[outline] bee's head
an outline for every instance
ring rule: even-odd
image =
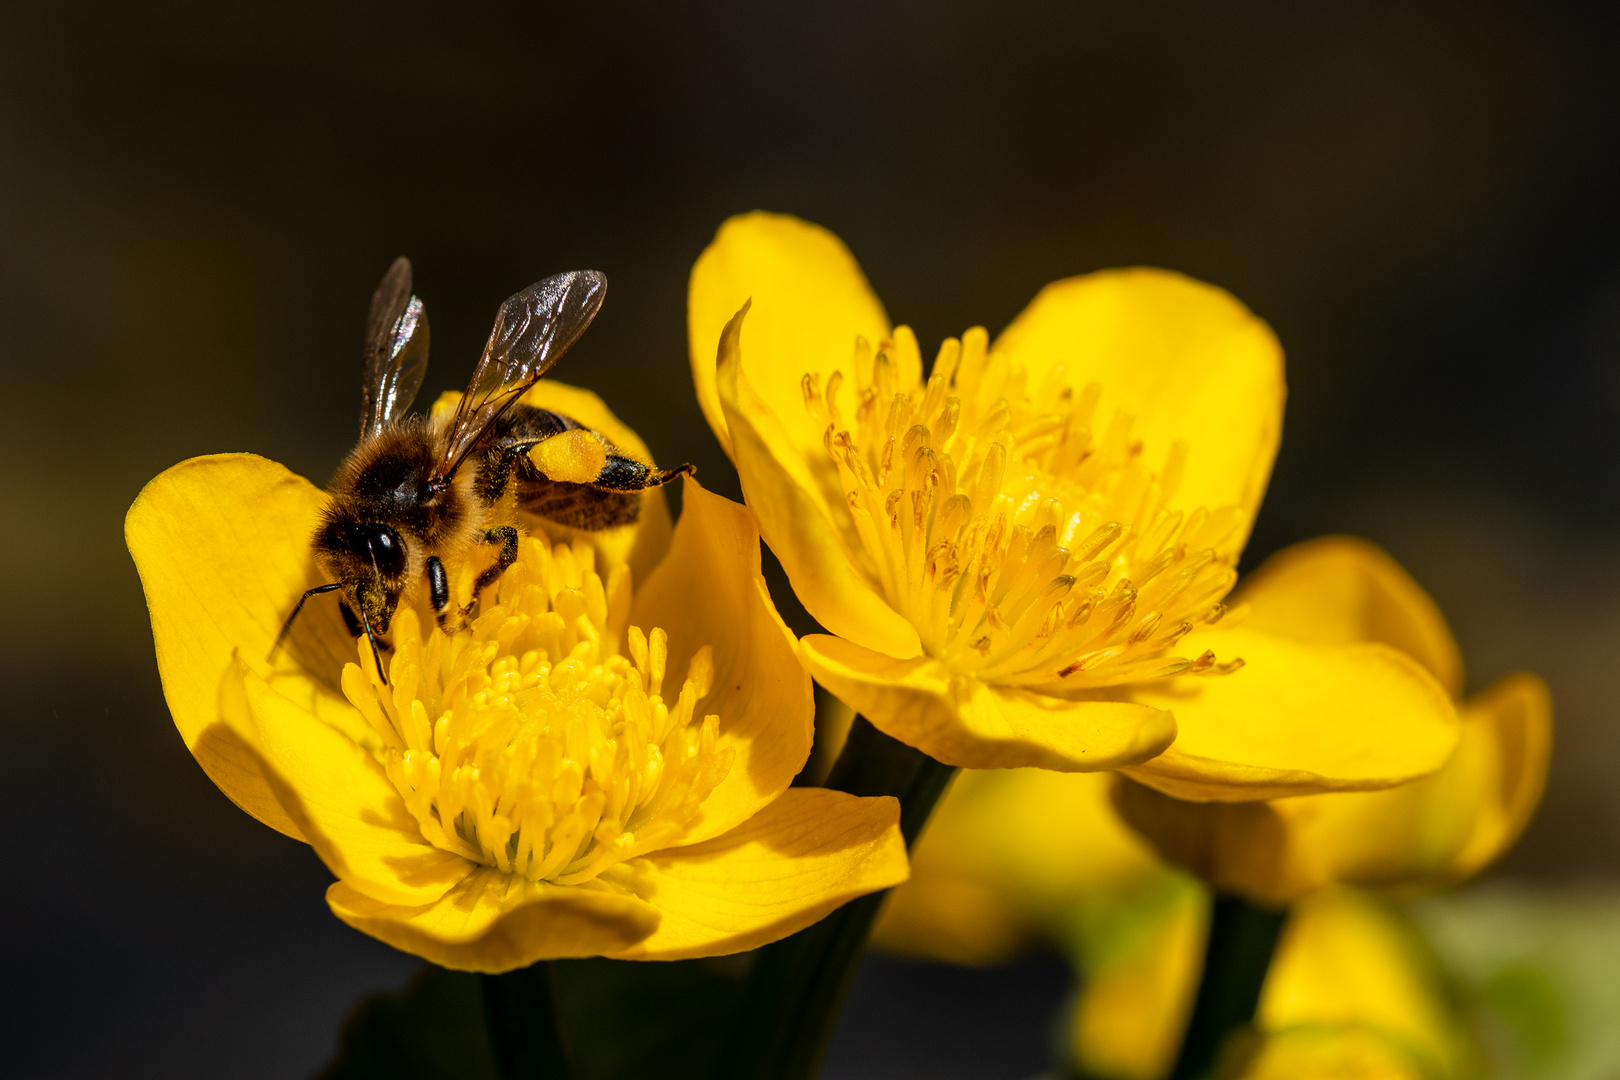
[[[315,546],[328,572],[341,585],[344,597],[357,612],[363,614],[375,634],[385,634],[407,583],[409,555],[399,532],[388,525],[337,518],[327,522],[317,537]]]

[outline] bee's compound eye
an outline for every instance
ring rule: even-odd
[[[384,526],[371,525],[362,527],[365,532],[365,542],[371,559],[382,577],[400,577],[406,572],[407,556],[402,540],[394,529]]]

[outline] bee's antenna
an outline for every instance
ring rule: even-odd
[[[288,635],[296,618],[307,600],[312,596],[337,590],[341,587],[339,583],[331,583],[309,589],[304,592],[297,604],[282,626],[274,643],[267,660],[273,659]]]
[[[379,678],[384,686],[389,685],[389,681],[381,663],[381,651],[377,640],[371,628],[364,603],[359,605],[361,619],[365,634],[373,652],[373,656]]]
[[[689,463],[673,469],[662,471],[659,475],[653,486],[664,486],[682,475],[695,476],[697,470],[695,466]]]

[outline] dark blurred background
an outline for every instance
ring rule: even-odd
[[[435,362],[422,398],[462,385],[501,298],[561,268],[600,267],[613,282],[604,315],[555,375],[599,391],[668,464],[691,459],[712,487],[737,490],[691,396],[683,325],[687,269],[725,215],[762,206],[827,224],[852,246],[895,319],[916,326],[926,348],[976,322],[997,330],[1049,279],[1122,263],[1169,266],[1227,287],[1273,324],[1288,351],[1291,392],[1283,448],[1249,560],[1324,531],[1358,532],[1386,546],[1434,593],[1454,622],[1476,689],[1515,667],[1543,672],[1556,695],[1559,746],[1542,815],[1498,873],[1545,884],[1617,877],[1620,649],[1620,22],[1616,9],[1541,3],[805,3],[337,5],[278,3],[0,4],[0,381],[5,619],[0,619],[5,764],[0,803],[10,851],[0,895],[0,1073],[34,1077],[307,1076],[327,1057],[355,996],[402,983],[417,964],[345,928],[324,909],[325,871],[310,852],[239,813],[190,761],[160,696],[140,587],[122,541],[122,514],[146,479],[192,454],[254,450],[323,481],[353,439],[359,333],[370,291],[394,254],[409,253],[433,318]],[[831,1058],[830,1076],[1021,1076],[1041,1066],[1040,1036],[1063,980],[1040,964],[1018,977],[889,964],[867,970]]]

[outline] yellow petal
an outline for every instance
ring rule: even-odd
[[[1431,1080],[1444,1074],[1431,1071],[1422,1060],[1415,1058],[1408,1047],[1378,1031],[1358,1026],[1325,1026],[1311,1025],[1263,1034],[1244,1046],[1242,1054],[1226,1059],[1214,1080]]]
[[[529,965],[543,959],[587,957],[612,953],[646,937],[659,923],[658,911],[634,897],[592,886],[560,886],[509,875],[489,867],[470,874],[434,904],[416,907],[388,905],[361,894],[339,880],[327,890],[330,910],[351,926],[390,945],[448,968],[496,974]]]
[[[1009,960],[1031,941],[1030,925],[1013,897],[978,875],[953,873],[943,870],[922,870],[914,860],[910,879],[887,897],[873,931],[872,943],[885,951],[966,966],[992,966]]]
[[[786,419],[804,413],[799,381],[804,374],[848,365],[857,335],[875,344],[889,335],[889,321],[852,255],[838,238],[825,229],[787,215],[753,212],[728,219],[694,265],[689,284],[688,334],[693,375],[700,406],[721,443],[731,452],[731,441],[715,378],[715,362],[722,329],[750,298],[754,306],[741,342],[748,374],[760,388],[765,406]]]
[[[810,679],[796,656],[794,639],[774,608],[761,572],[759,537],[745,507],[709,492],[689,477],[684,482],[683,511],[669,555],[634,597],[630,621],[646,630],[661,626],[669,636],[668,671],[684,674],[695,651],[706,645],[713,647],[714,689],[697,707],[696,715],[719,714],[719,747],[736,755],[728,775],[704,802],[700,817],[689,826],[686,843],[711,838],[739,825],[783,792],[808,759],[813,739],[814,704]]]
[[[1437,605],[1392,557],[1370,542],[1352,537],[1332,536],[1296,544],[1274,555],[1243,582],[1234,599],[1251,605],[1244,626],[1308,642],[1336,644],[1372,641],[1392,646],[1421,663],[1454,698],[1462,689],[1462,656]]]
[[[1526,827],[1544,791],[1552,743],[1552,714],[1550,696],[1544,682],[1534,674],[1518,673],[1505,677],[1468,701],[1463,709],[1466,748],[1482,745],[1488,749],[1478,755],[1490,762],[1490,768],[1480,764],[1477,781],[1484,806],[1467,841],[1444,871],[1444,879],[1456,882],[1472,876],[1510,847]]]
[[[1189,452],[1175,505],[1183,507],[1238,505],[1253,515],[1264,493],[1279,439],[1285,394],[1282,351],[1270,329],[1227,292],[1168,271],[1140,268],[1108,271],[1062,280],[1046,286],[996,341],[995,346],[1029,369],[1034,382],[1042,372],[1062,366],[1073,384],[1101,383],[1100,417],[1119,409],[1135,417],[1134,435],[1142,440],[1155,468],[1178,440],[1186,441]]]
[[[1170,1071],[1190,1014],[1198,982],[1202,949],[1207,935],[1207,902],[1202,891],[1189,883],[1143,905],[1125,925],[1114,928],[1106,953],[1087,967],[1075,1008],[1071,1042],[1075,1061],[1085,1075],[1125,1080],[1159,1080]]]
[[[998,826],[1004,823],[995,812],[996,779],[1037,774],[1067,778],[1094,775],[1046,773],[1035,770],[966,770],[955,774],[910,851],[910,877],[888,894],[872,932],[872,943],[887,951],[962,965],[980,966],[1004,962],[1030,941],[1032,926],[1016,889],[1004,879]],[[1044,815],[1033,829],[1024,819],[1016,823],[1020,835],[1044,834]],[[1048,858],[1043,862],[1072,864],[1070,860]]]
[[[782,564],[795,592],[810,614],[827,629],[890,655],[910,658],[922,650],[916,629],[890,606],[856,558],[857,545],[841,533],[839,522],[848,517],[847,508],[830,504],[829,498],[842,498],[842,493],[812,470],[810,453],[799,445],[741,369],[737,342],[747,310],[742,310],[725,327],[720,346],[719,391],[730,428],[733,453],[747,504],[759,523],[760,532]]]
[[[667,960],[737,953],[776,941],[816,921],[850,900],[900,883],[907,875],[906,849],[898,828],[899,803],[891,797],[861,798],[826,789],[792,788],[747,822],[723,836],[693,846],[669,849],[613,868],[603,877],[634,891],[660,912],[662,919],[652,936],[613,955],[623,959]]]
[[[1061,771],[1098,771],[1138,763],[1158,755],[1175,737],[1174,721],[1167,711],[1127,702],[1065,700],[1016,689],[998,688],[953,673],[928,657],[898,660],[841,638],[813,634],[800,641],[800,653],[816,680],[865,716],[880,730],[946,764],[978,769],[1030,766]]]
[[[431,845],[422,837],[416,822],[380,764],[368,752],[280,694],[244,664],[238,663],[227,673],[221,693],[221,708],[230,726],[256,751],[264,778],[291,819],[333,873],[354,888],[384,903],[419,905],[433,902],[476,868],[469,860]]]
[[[1326,795],[1304,798],[1232,803],[1183,801],[1120,776],[1113,790],[1114,804],[1121,817],[1154,847],[1165,860],[1191,871],[1217,891],[1239,895],[1261,905],[1280,907],[1333,881],[1331,853],[1302,841],[1300,816],[1288,812],[1302,805],[1364,797],[1359,795]]]
[[[1295,641],[1243,627],[1194,632],[1177,645],[1189,657],[1210,648],[1223,659],[1242,657],[1247,665],[1229,676],[1190,676],[1131,688],[1131,700],[1174,712],[1179,734],[1169,752],[1128,770],[1139,781],[1183,799],[1237,801],[1344,790],[1366,790],[1388,787],[1432,773],[1443,764],[1458,742],[1458,719],[1449,697],[1426,671],[1404,654],[1381,644],[1331,646]]]
[[[233,454],[190,459],[162,473],[144,488],[126,516],[126,539],[145,588],[164,693],[179,732],[211,779],[238,805],[263,822],[291,836],[303,838],[261,777],[256,759],[219,718],[218,691],[235,649],[256,660],[268,656],[278,631],[303,590],[324,582],[311,557],[310,540],[325,496],[311,484],[275,463],[253,455]],[[277,664],[273,682],[280,692],[337,726],[365,724],[342,696],[338,683],[343,663],[354,656],[354,646],[330,598],[315,598],[306,606]]]
[[[1337,882],[1370,886],[1422,887],[1458,882],[1475,873],[1511,845],[1530,818],[1544,784],[1550,746],[1550,707],[1544,685],[1532,675],[1507,676],[1463,710],[1460,745],[1439,771],[1418,781],[1381,791],[1336,793],[1253,803],[1194,803],[1175,799],[1132,783],[1115,793],[1121,813],[1171,861],[1193,870],[1216,888],[1278,907]]]
[[[532,530],[544,531],[554,539],[568,539],[584,535],[597,550],[597,568],[605,580],[613,566],[628,564],[635,582],[643,581],[663,557],[670,543],[672,523],[662,487],[642,491],[640,517],[634,524],[584,534],[528,514],[519,514],[523,523]],[[597,393],[545,378],[533,386],[521,399],[523,404],[560,413],[607,437],[625,455],[649,465],[655,461],[644,441],[606,406]],[[452,411],[463,395],[452,390],[441,395],[431,408],[436,420]]]
[[[948,847],[988,860],[1009,887],[1018,889],[1026,906],[1057,916],[1074,905],[1077,897],[1104,892],[1117,892],[1162,876],[1165,868],[1147,846],[1117,818],[1110,799],[1111,773],[1063,773],[1039,769],[964,771],[913,851],[914,868],[927,846]]]
[[[1260,1027],[1273,1033],[1312,1027],[1360,1028],[1375,1033],[1412,1056],[1408,1060],[1423,1067],[1395,1075],[1432,1076],[1453,1074],[1459,1032],[1423,959],[1423,950],[1410,931],[1380,902],[1349,890],[1331,890],[1299,903],[1291,913],[1265,984],[1256,1017]],[[1300,1075],[1272,1071],[1264,1075]]]
[[[1463,710],[1461,742],[1441,770],[1418,781],[1385,791],[1285,800],[1276,804],[1288,824],[1295,861],[1312,864],[1321,883],[1336,881],[1362,885],[1418,887],[1455,883],[1477,872],[1515,840],[1539,798],[1548,760],[1550,715],[1543,685],[1532,676],[1511,676],[1491,688]]]
[[[1110,773],[1062,773],[1039,769],[963,770],[954,780],[911,849],[911,879],[894,890],[874,931],[874,941],[888,949],[956,963],[987,964],[1005,960],[1036,932],[1067,930],[1078,906],[1093,896],[1119,894],[1167,871],[1145,843],[1118,820],[1108,798]]]

